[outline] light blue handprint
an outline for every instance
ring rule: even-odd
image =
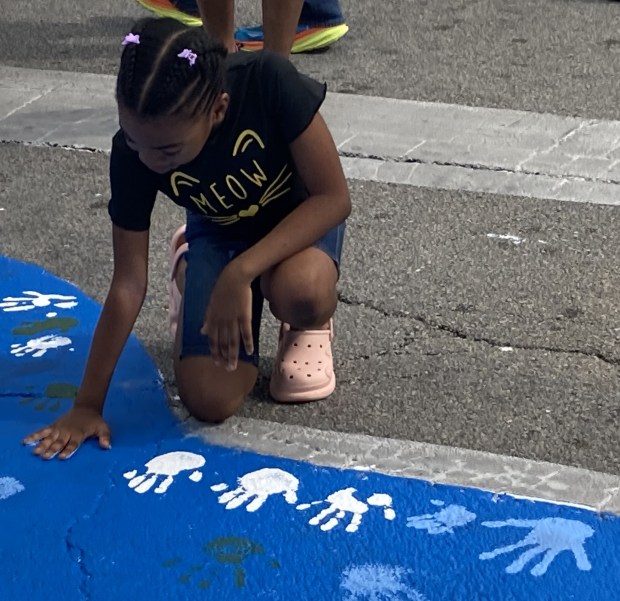
[[[406,581],[409,571],[401,567],[376,564],[364,564],[350,567],[344,571],[341,581],[341,587],[346,592],[342,601],[428,601],[425,597],[410,587]]]
[[[407,521],[407,527],[412,527],[419,530],[427,530],[428,533],[434,535],[447,533],[454,534],[454,528],[465,526],[476,519],[476,515],[463,507],[458,505],[451,504],[437,512],[433,514],[426,514],[417,516],[409,517]]]
[[[529,572],[534,576],[543,576],[557,555],[564,551],[572,552],[578,568],[583,571],[588,571],[592,568],[585,551],[584,541],[594,535],[594,530],[589,526],[579,521],[560,518],[546,518],[539,520],[525,520],[509,519],[505,521],[493,521],[483,522],[484,526],[490,528],[500,528],[508,526],[520,528],[531,528],[530,533],[518,543],[480,554],[479,559],[488,560],[524,547],[531,547],[506,568],[506,573],[513,574],[521,572],[532,559],[544,553],[544,558]]]
[[[21,482],[12,477],[0,477],[0,500],[4,500],[9,498],[23,491],[24,487]]]

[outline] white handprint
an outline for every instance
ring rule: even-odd
[[[235,509],[247,502],[246,511],[253,512],[259,509],[270,495],[282,494],[286,502],[292,504],[297,502],[298,479],[289,473],[276,468],[263,468],[240,477],[237,481],[237,488],[222,494],[218,497],[218,502],[225,505],[226,509]],[[220,492],[228,489],[228,485],[223,483],[210,488],[215,492]]]
[[[546,553],[541,561],[533,567],[530,573],[534,576],[541,576],[545,574],[548,568],[558,554],[564,551],[572,551],[577,567],[584,572],[592,569],[584,548],[584,541],[594,535],[594,530],[589,526],[579,521],[560,518],[547,518],[539,520],[525,520],[509,519],[505,521],[496,521],[482,522],[487,528],[499,528],[507,526],[533,529],[526,537],[518,543],[480,554],[479,559],[488,560],[527,546],[533,546],[506,568],[506,573],[513,574],[521,572],[529,561],[541,554]]]
[[[124,477],[129,480],[128,486],[136,492],[142,494],[150,490],[158,480],[165,477],[154,490],[154,493],[161,494],[166,492],[178,474],[183,471],[195,470],[187,477],[194,482],[199,482],[203,474],[197,470],[205,465],[205,459],[200,455],[183,451],[175,451],[155,457],[145,464],[147,472],[138,476],[136,470],[125,473]]]
[[[476,515],[459,505],[450,505],[433,514],[428,514],[417,516],[409,517],[407,521],[407,527],[412,527],[419,530],[427,530],[429,534],[435,535],[439,534],[448,533],[453,534],[456,527],[464,526],[476,519]]]
[[[16,343],[11,345],[11,354],[17,357],[22,357],[26,355],[31,354],[33,358],[38,358],[44,355],[50,350],[70,345],[72,343],[71,339],[63,336],[53,335],[48,335],[30,340],[23,345]]]
[[[402,567],[376,564],[365,564],[367,565],[352,566],[345,570],[342,576],[340,587],[346,591],[342,601],[427,601],[422,595],[407,585],[406,579],[410,572]]]
[[[42,307],[46,307],[52,305],[59,308],[68,309],[75,307],[78,304],[75,296],[68,296],[53,294],[43,294],[33,291],[23,291],[24,297],[4,297],[0,303],[0,309],[6,312],[26,311]]]
[[[368,510],[370,505],[384,508],[384,519],[391,520],[395,519],[396,515],[392,507],[392,499],[388,494],[376,493],[367,499],[367,504],[354,498],[355,488],[345,488],[329,495],[325,501],[318,501],[297,506],[297,510],[305,510],[314,505],[328,503],[327,507],[309,521],[309,525],[320,526],[321,530],[328,531],[334,528],[347,514],[351,514],[350,523],[344,528],[347,532],[352,533],[357,531],[364,515]]]

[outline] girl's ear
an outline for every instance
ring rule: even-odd
[[[229,105],[230,98],[228,93],[222,92],[216,100],[213,106],[211,114],[213,121],[213,125],[219,124],[223,121],[227,110]]]

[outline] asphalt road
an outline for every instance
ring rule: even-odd
[[[338,390],[331,401],[292,409],[269,402],[264,380],[243,410],[243,415],[340,431],[357,432],[458,446],[620,473],[617,430],[620,392],[619,219],[618,208],[352,182],[355,210],[350,222],[337,325]],[[385,1],[343,1],[352,33],[327,53],[293,58],[304,71],[327,81],[333,91],[619,119],[617,84],[620,68],[620,3],[561,1]],[[102,302],[112,268],[109,241],[107,158],[101,154],[2,143],[0,155],[0,253],[35,262],[73,282]],[[119,42],[134,18],[145,13],[134,3],[109,0],[77,6],[63,0],[54,3],[53,12],[42,0],[16,3],[0,0],[0,63],[42,69],[114,73],[119,53]],[[159,204],[153,229],[150,292],[136,330],[173,388],[166,327],[166,253],[168,236],[184,216],[170,203]],[[266,319],[263,372],[269,373],[269,357],[275,346],[275,323]],[[487,237],[491,233],[519,235],[527,240],[522,245]],[[256,4],[239,9],[240,22],[250,22],[256,15]]]
[[[329,82],[330,90],[359,94],[505,108],[614,119],[620,118],[617,84],[620,73],[620,3],[616,1],[546,0],[405,0],[341,0],[351,32],[327,53],[294,57],[294,61],[307,73]],[[131,0],[104,0],[76,3],[69,0],[55,0],[52,7],[42,0],[2,1],[0,16],[0,61],[4,64],[50,69],[114,74],[119,54],[119,43],[135,18],[148,14]],[[239,24],[255,23],[259,16],[259,0],[238,2]]]
[[[620,309],[616,301],[620,280],[617,238],[620,216],[617,208],[352,182],[355,210],[349,226],[337,323],[336,356],[340,382],[336,394],[327,402],[292,408],[273,404],[268,398],[264,380],[243,410],[243,415],[340,431],[357,432],[465,447],[620,473],[617,429],[620,392]],[[107,214],[107,157],[101,154],[3,144],[0,148],[0,206],[2,210],[2,253],[39,264],[73,282],[101,302],[105,298],[111,269],[110,226]],[[136,331],[172,385],[170,346],[166,331],[166,266],[168,237],[184,216],[171,202],[160,202],[153,225],[150,291]],[[275,345],[276,323],[265,319],[262,374],[268,374]],[[489,233],[509,233],[527,238],[522,245],[487,237]]]

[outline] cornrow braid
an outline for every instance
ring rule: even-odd
[[[224,88],[224,59],[228,53],[223,46],[213,41],[203,28],[195,27],[190,28],[171,18],[149,18],[138,21],[130,31],[140,36],[140,43],[125,45],[117,78],[116,93],[117,102],[141,117],[182,116],[191,118],[208,112]],[[192,66],[187,59],[177,56],[188,48],[197,55],[195,62]]]

